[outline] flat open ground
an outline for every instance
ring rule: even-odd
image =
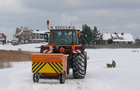
[[[86,50],[88,53],[88,59],[89,57],[88,63],[87,74],[85,78],[86,79],[73,79],[72,76],[72,69],[70,73],[70,74],[67,78],[65,84],[60,84],[58,79],[42,79],[38,82],[40,83],[33,83],[32,77],[31,66],[31,61],[17,62],[11,62],[12,68],[0,69],[0,75],[1,73],[0,82],[0,90],[140,90],[139,84],[140,80],[139,75],[140,77],[140,49],[86,49]],[[106,63],[111,63],[113,59],[114,60],[115,60],[117,65],[116,68],[108,68],[106,67]]]

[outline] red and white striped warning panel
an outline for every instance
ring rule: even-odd
[[[52,53],[52,51],[47,49],[42,51],[44,52],[42,53]]]
[[[81,50],[79,49],[75,49],[77,50],[73,50],[73,53],[81,53]]]

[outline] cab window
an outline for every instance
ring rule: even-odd
[[[78,44],[79,40],[78,42],[78,37],[77,32],[78,31],[74,30],[74,38],[75,44]]]
[[[72,40],[73,42],[72,35],[72,30],[54,30],[53,33],[53,43],[56,45],[72,45],[73,44]]]

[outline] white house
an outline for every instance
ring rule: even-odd
[[[111,41],[115,44],[119,44],[118,43],[120,44],[122,43],[131,44],[135,44],[135,41],[132,35],[133,34],[127,33],[103,33],[103,42],[106,44],[108,44],[108,40],[113,40]]]
[[[33,32],[34,38],[30,39],[31,42],[36,42],[36,43],[40,42],[44,42],[45,41],[44,36],[44,34],[48,34],[49,30],[31,30],[32,34]]]

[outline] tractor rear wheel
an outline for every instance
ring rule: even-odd
[[[86,70],[85,66],[86,68],[85,60],[85,54],[84,56],[81,52],[80,54],[76,55],[73,56],[73,78],[79,79],[83,79],[85,76],[86,71],[85,68]]]
[[[86,76],[87,64],[87,56],[85,55],[84,54],[85,58],[85,74]]]
[[[70,64],[70,57],[68,55],[67,62],[67,74],[69,74]]]

